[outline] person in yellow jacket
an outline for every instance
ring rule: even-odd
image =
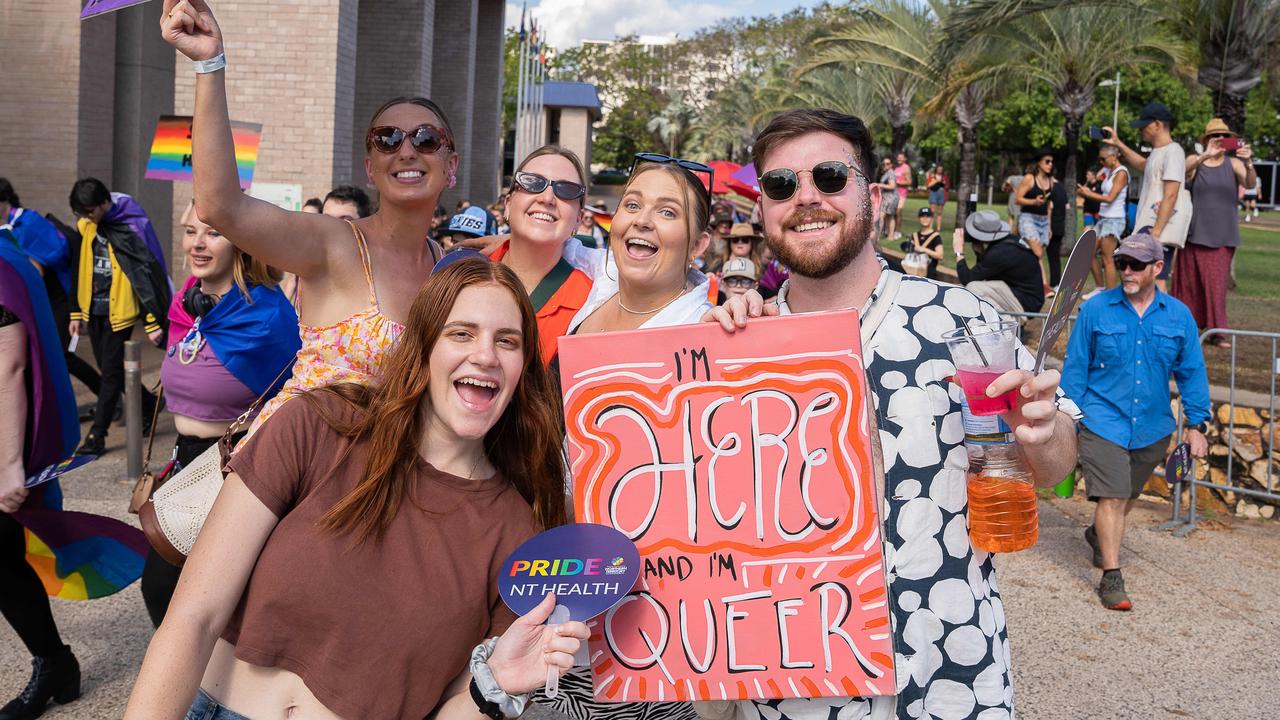
[[[76,182],[70,196],[71,209],[77,217],[82,240],[72,299],[70,333],[74,336],[88,334],[102,378],[91,429],[77,453],[101,455],[105,450],[105,440],[122,392],[124,375],[123,356],[124,342],[131,338],[134,326],[141,320],[150,341],[160,347],[164,347],[167,328],[167,309],[172,299],[169,281],[164,268],[144,237],[145,229],[131,216],[142,211],[134,202],[125,213],[126,203],[109,193],[105,185],[95,178],[86,178]],[[149,427],[157,398],[144,390],[143,405],[144,421]]]

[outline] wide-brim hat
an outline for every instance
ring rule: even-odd
[[[1201,145],[1207,144],[1208,140],[1211,135],[1226,135],[1232,137],[1239,137],[1238,133],[1234,132],[1221,118],[1213,118],[1206,124],[1205,129],[1200,138]]]
[[[1001,220],[996,212],[988,210],[982,210],[969,214],[966,218],[964,226],[966,236],[973,241],[982,242],[993,242],[1001,240],[1009,236],[1010,228],[1008,224]]]
[[[728,240],[735,238],[748,238],[754,241],[760,241],[764,238],[757,233],[752,225],[748,223],[734,223],[730,231],[725,237]]]
[[[1031,161],[1035,162],[1039,162],[1042,158],[1047,156],[1054,159],[1054,153],[1053,149],[1047,146],[1043,146],[1034,151],[1034,152],[1030,157]]]

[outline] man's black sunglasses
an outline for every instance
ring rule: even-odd
[[[699,162],[672,157],[664,154],[642,152],[635,154],[633,163],[627,175],[631,175],[640,163],[645,162],[660,164],[674,164],[686,170],[697,173],[704,173],[709,177],[705,193],[709,204],[711,200],[711,189],[714,185],[714,170],[709,166]]]
[[[513,181],[516,186],[525,191],[535,195],[544,192],[549,185],[552,189],[553,193],[557,198],[566,201],[572,201],[583,197],[586,193],[586,188],[582,184],[565,180],[552,181],[539,174],[521,171],[514,174]]]
[[[765,172],[758,179],[762,193],[773,201],[785,201],[791,198],[799,188],[799,173],[810,173],[815,187],[824,194],[831,195],[841,192],[847,184],[851,173],[859,176],[869,183],[865,174],[854,165],[849,165],[843,162],[833,160],[817,164],[810,170],[793,170],[789,168],[778,168]]]
[[[1114,262],[1117,269],[1122,271],[1127,270],[1135,272],[1142,272],[1153,263],[1140,261],[1135,259],[1127,258],[1121,258],[1116,258]]]

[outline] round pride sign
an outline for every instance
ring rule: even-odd
[[[501,597],[516,615],[524,615],[538,605],[547,594],[555,593],[557,604],[567,608],[571,619],[585,621],[609,609],[631,591],[639,574],[640,562],[637,548],[626,536],[610,527],[587,523],[577,523],[557,527],[539,534],[524,543],[504,561],[498,579]]]

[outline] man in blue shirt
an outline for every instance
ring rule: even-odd
[[[1094,524],[1084,534],[1093,551],[1093,564],[1104,571],[1097,593],[1107,609],[1128,610],[1132,608],[1119,568],[1119,553],[1126,516],[1155,467],[1164,460],[1171,436],[1178,426],[1170,408],[1169,375],[1176,379],[1188,425],[1187,440],[1195,457],[1206,455],[1205,424],[1210,417],[1208,382],[1196,324],[1187,306],[1154,286],[1164,264],[1162,246],[1149,232],[1142,231],[1125,238],[1115,252],[1115,263],[1122,280],[1121,286],[1096,295],[1083,305],[1068,344],[1061,388],[1078,403],[1084,418],[1079,430],[1079,453],[1089,498],[1096,501]]]

